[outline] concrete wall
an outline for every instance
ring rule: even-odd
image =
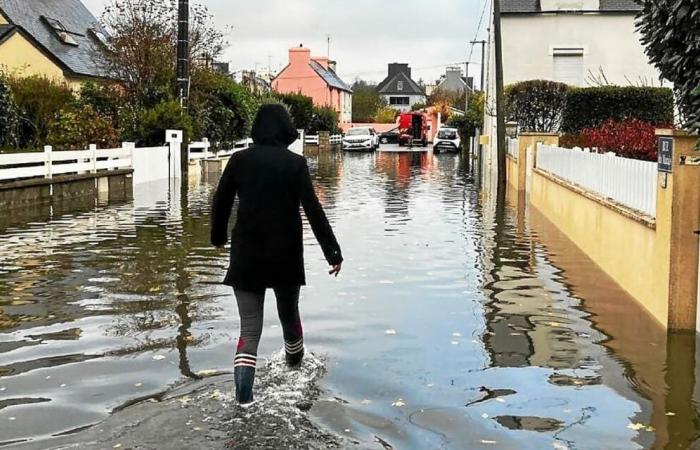
[[[584,81],[589,72],[596,74],[602,68],[609,82],[620,85],[629,85],[643,79],[650,83],[658,83],[659,73],[649,62],[644,52],[642,43],[634,25],[634,15],[586,13],[586,14],[505,15],[502,20],[503,34],[504,77],[505,85],[520,81],[536,79],[545,79],[554,80],[554,65],[553,48],[571,47],[584,49]]]

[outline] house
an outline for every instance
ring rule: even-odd
[[[502,36],[504,85],[528,80],[543,79],[561,82],[574,86],[589,86],[603,84],[628,85],[632,84],[659,85],[660,75],[646,57],[640,35],[635,28],[635,16],[642,8],[633,0],[499,0],[502,14],[501,24]],[[496,117],[491,112],[495,111],[495,48],[492,22],[487,52],[486,111],[484,122],[484,161],[489,167],[484,167],[484,174],[495,168],[496,134]]]
[[[411,78],[411,69],[408,64],[398,63],[390,63],[388,66],[388,75],[377,87],[377,91],[386,101],[389,106],[401,112],[406,112],[410,111],[413,105],[419,103],[425,103],[427,99],[424,89]]]
[[[272,81],[272,89],[277,92],[284,93],[300,93],[312,98],[316,106],[332,106],[339,114],[341,123],[350,123],[352,119],[352,89],[335,73],[336,63],[327,57],[311,57],[310,50],[301,46],[289,49],[289,63]]]
[[[0,0],[0,69],[8,72],[26,76],[39,75],[67,82],[75,87],[85,80],[93,79],[108,78],[99,61],[100,46],[106,44],[106,34],[95,18],[80,0]]]
[[[444,92],[459,93],[463,94],[466,90],[473,91],[473,77],[465,78],[463,75],[461,67],[454,66],[446,68],[446,73],[442,76],[435,89]]]

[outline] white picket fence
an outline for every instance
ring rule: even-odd
[[[547,172],[571,183],[652,217],[656,217],[657,181],[657,163],[618,157],[613,154],[600,154],[580,149],[568,149],[538,143],[537,150],[537,168]]]
[[[249,138],[237,141],[231,149],[216,151],[218,152],[213,152],[210,150],[211,144],[206,137],[200,141],[189,144],[188,149],[188,158],[190,161],[226,157],[238,151],[249,148],[253,141]]]
[[[314,145],[318,145],[319,143],[319,136],[317,135],[306,135],[304,140],[305,144]],[[330,135],[330,142],[332,145],[337,144],[341,144],[342,142],[342,135],[340,134]]]
[[[57,175],[92,173],[111,170],[132,168],[134,145],[130,143],[124,143],[121,148],[107,149],[98,149],[92,144],[88,150],[72,151],[54,151],[52,146],[45,146],[43,152],[14,153],[0,154],[0,181],[6,181],[37,178],[52,178]]]

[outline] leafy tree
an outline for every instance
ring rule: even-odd
[[[339,132],[338,124],[339,122],[339,114],[333,107],[313,107],[313,117],[306,131],[310,134],[318,134],[319,131],[327,131],[333,134]]]
[[[365,81],[357,79],[353,85],[352,108],[352,121],[358,123],[370,123],[375,121],[377,113],[382,107],[386,106],[386,102],[384,98],[380,96],[376,88],[376,85],[370,84]]]
[[[395,123],[397,115],[398,115],[398,111],[388,106],[384,106],[377,111],[375,118],[375,123]]]
[[[651,61],[659,70],[664,78],[672,81],[677,96],[679,109],[681,110],[685,124],[689,129],[700,130],[700,59],[700,2],[696,0],[639,0],[643,8],[637,19],[637,27],[642,36],[642,42],[646,46],[645,50]]]
[[[289,107],[290,114],[297,129],[308,129],[314,116],[314,106],[312,98],[299,93],[295,94],[276,94],[283,103]]]
[[[483,93],[476,93],[469,98],[469,107],[465,115],[454,115],[447,121],[447,125],[458,128],[461,138],[465,141],[470,137],[475,136],[477,129],[483,129],[483,123],[485,98]]]
[[[193,119],[195,131],[199,136],[204,136],[221,148],[231,148],[236,141],[245,137],[250,131],[254,114],[257,108],[257,104],[245,88],[226,76],[210,69],[200,69],[197,76],[193,77],[192,94],[190,101],[190,111]]]
[[[435,106],[442,105],[449,110],[450,106],[463,111],[466,99],[465,91],[451,91],[440,89],[435,89],[427,98],[427,106]]]
[[[9,83],[19,114],[18,139],[18,146],[22,148],[37,148],[46,145],[48,132],[52,122],[58,119],[60,112],[74,101],[73,92],[67,84],[58,82],[42,76],[33,76],[29,77],[9,77]]]
[[[177,33],[177,0],[111,0],[102,16],[102,24],[109,32],[108,44],[95,63],[101,64],[108,74],[121,81],[130,97],[136,104],[149,107],[174,98],[175,90],[175,68]],[[191,27],[190,38],[190,59],[193,64],[209,64],[221,54],[226,45],[222,33],[213,26],[213,20],[205,6],[193,6],[190,16]]]
[[[508,120],[517,122],[523,131],[536,132],[556,132],[560,128],[567,100],[567,92],[569,88],[567,84],[544,80],[531,80],[513,84],[507,87],[505,93],[506,115]]]
[[[0,72],[0,148],[5,147],[16,147],[18,143],[17,138],[18,126],[19,120],[17,106],[13,98],[10,86],[3,74]]]

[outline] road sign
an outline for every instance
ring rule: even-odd
[[[660,172],[671,173],[673,164],[673,138],[669,137],[659,137],[658,142],[658,171]]]

